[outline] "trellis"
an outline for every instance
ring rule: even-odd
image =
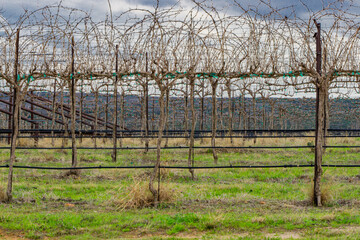
[[[0,46],[3,53],[0,63],[0,81],[9,83],[12,93],[8,110],[11,133],[11,155],[9,163],[9,182],[7,196],[11,201],[13,167],[15,159],[16,141],[18,137],[21,105],[29,88],[39,83],[47,90],[46,83],[54,80],[67,86],[69,90],[70,104],[67,108],[71,120],[72,158],[72,172],[76,174],[77,163],[76,118],[78,114],[85,116],[82,111],[77,112],[76,101],[79,81],[96,82],[106,80],[113,90],[114,115],[112,125],[106,120],[102,120],[105,127],[112,126],[113,150],[112,158],[116,162],[117,148],[118,128],[123,128],[124,122],[123,117],[124,101],[122,101],[120,127],[118,123],[118,92],[120,87],[122,99],[125,92],[138,87],[143,87],[142,128],[146,140],[149,135],[149,86],[159,94],[160,115],[158,125],[157,159],[151,178],[150,189],[157,199],[159,194],[152,184],[159,173],[161,152],[162,134],[167,131],[169,112],[168,102],[170,91],[176,86],[183,90],[185,80],[187,99],[190,95],[191,113],[191,124],[188,164],[191,174],[194,163],[195,104],[195,88],[205,89],[199,82],[207,81],[211,89],[212,111],[212,147],[216,164],[217,100],[218,87],[228,81],[228,88],[232,88],[231,81],[242,84],[248,79],[259,86],[261,90],[278,94],[290,86],[298,92],[316,92],[316,121],[314,203],[320,207],[321,203],[320,181],[322,157],[328,123],[328,104],[330,84],[357,82],[360,72],[357,50],[359,46],[358,31],[359,27],[355,24],[349,25],[353,16],[347,16],[342,9],[325,9],[310,16],[308,23],[302,19],[275,18],[279,12],[267,15],[249,14],[245,11],[237,16],[221,16],[216,9],[197,4],[195,8],[183,16],[184,10],[174,8],[168,9],[156,9],[152,12],[140,9],[132,10],[116,18],[118,22],[112,20],[96,21],[80,10],[58,7],[45,7],[25,15],[14,25],[2,20],[1,25],[7,34],[1,38]],[[311,20],[330,16],[333,20],[333,27],[325,31],[320,31],[320,24]],[[255,99],[258,93],[252,89],[244,87]],[[311,38],[316,27],[316,39]],[[229,132],[232,132],[232,124],[229,124]],[[129,14],[139,13],[136,18]],[[257,116],[253,112],[254,124]],[[144,148],[149,149],[148,140]],[[95,118],[95,128],[99,121]],[[353,46],[349,50],[347,44]],[[322,56],[321,50],[327,54]],[[33,119],[27,119],[31,124]],[[82,85],[81,95],[84,90]]]

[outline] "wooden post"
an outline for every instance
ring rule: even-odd
[[[14,92],[13,101],[13,111],[12,123],[11,130],[12,128],[11,141],[11,145],[9,165],[8,181],[6,194],[8,202],[12,201],[13,170],[13,166],[16,158],[15,154],[16,148],[16,143],[18,134],[19,126],[19,107],[20,103],[19,98],[20,98],[19,93],[20,95],[19,90],[20,86],[18,82],[18,78],[19,56],[19,43],[20,29],[18,29],[16,34],[15,51],[14,74],[13,79],[14,83],[13,94]]]
[[[216,81],[211,80],[212,94],[212,115],[211,130],[212,134],[211,138],[212,154],[213,152],[214,163],[217,164],[218,160],[218,158],[215,146],[216,145],[216,141],[217,123],[217,106],[216,91],[218,84],[218,80],[214,80]]]
[[[149,152],[148,151],[149,145],[149,137],[148,139],[149,131],[149,115],[148,117],[149,111],[149,106],[148,108],[149,103],[148,86],[148,79],[146,76],[145,94],[145,116],[144,114],[145,120],[145,134],[146,138],[145,143],[145,153]],[[146,51],[146,72],[148,72],[148,54]]]
[[[316,122],[315,145],[315,154],[314,177],[314,199],[313,199],[315,206],[322,206],[321,193],[320,185],[322,172],[322,161],[324,138],[324,131],[325,109],[326,85],[322,79],[317,78],[316,85]],[[316,20],[314,20],[317,28],[317,32],[314,37],[316,38],[316,69],[321,77],[321,69],[322,65],[321,58],[321,35],[320,37],[321,29],[321,24],[316,22]]]
[[[163,131],[165,127],[165,108],[164,99],[166,94],[166,90],[163,85],[158,84],[160,89],[160,93],[159,102],[160,112],[158,128],[157,145],[156,158],[156,162],[152,173],[151,173],[149,185],[149,190],[150,190],[154,197],[154,203],[155,207],[157,207],[160,201],[160,172],[161,150],[161,145],[162,141]],[[158,191],[154,188],[153,184],[155,180],[156,176],[158,176]]]
[[[191,129],[189,145],[188,160],[188,167],[195,167],[194,166],[194,135],[196,123],[195,104],[195,80],[194,76],[189,78],[190,82],[190,94],[191,114]],[[194,173],[194,169],[190,168],[189,169],[189,171],[193,180],[194,180],[195,176]]]
[[[118,106],[117,93],[118,69],[118,45],[116,45],[115,58],[115,75],[114,94],[114,109],[113,128],[113,149],[112,158],[113,162],[116,162],[117,160],[117,114]]]
[[[76,136],[75,132],[76,124],[76,84],[74,75],[75,69],[74,71],[75,65],[74,67],[75,63],[74,49],[75,45],[74,41],[74,37],[72,37],[71,42],[71,125],[72,145],[72,167],[77,167],[78,162],[77,161],[77,155]],[[78,175],[78,171],[70,171],[73,173]]]

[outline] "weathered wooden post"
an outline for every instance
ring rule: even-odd
[[[148,83],[148,78],[146,75],[145,92],[144,96],[145,100],[145,112],[144,116],[145,120],[145,138],[146,136],[145,145],[145,153],[147,153],[149,149],[149,137],[148,139],[149,131],[149,115],[148,117],[149,111],[149,98],[148,89],[149,81]],[[146,51],[146,73],[148,73],[148,54]]]
[[[117,114],[118,106],[117,91],[118,73],[118,45],[116,45],[115,58],[115,75],[114,94],[114,104],[113,131],[113,149],[112,158],[113,162],[116,162],[117,160]]]
[[[75,69],[75,60],[74,51],[75,45],[74,38],[72,35],[71,44],[71,76],[70,74],[71,80],[71,86],[70,90],[71,98],[71,127],[72,147],[72,167],[77,167],[78,163],[77,158],[76,134],[75,132],[76,126],[76,85],[74,73],[75,72],[74,67]],[[72,170],[71,173],[76,175],[80,172]]]
[[[327,91],[326,83],[321,77],[322,62],[321,39],[321,24],[316,22],[316,20],[314,20],[317,28],[317,32],[314,36],[316,40],[316,69],[319,75],[316,81],[316,121],[315,144],[315,153],[314,176],[314,199],[313,199],[315,206],[322,206],[321,193],[320,185],[322,172],[322,160],[324,139],[325,115],[325,107],[326,89]]]
[[[14,83],[13,92],[13,111],[12,109],[13,114],[11,128],[11,145],[9,165],[8,181],[6,194],[8,202],[12,201],[12,194],[13,172],[13,166],[15,161],[16,155],[15,157],[16,144],[19,128],[19,120],[20,94],[19,89],[20,87],[18,81],[19,54],[19,43],[20,29],[18,29],[16,35],[15,50],[14,73],[13,79]]]

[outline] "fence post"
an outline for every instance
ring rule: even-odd
[[[116,162],[117,160],[117,114],[118,106],[117,91],[118,73],[118,45],[116,45],[115,60],[116,61],[115,66],[115,75],[114,94],[114,117],[113,122],[114,120],[113,127],[113,149],[112,158],[113,162]]]
[[[19,110],[20,100],[19,102],[20,94],[18,80],[18,76],[19,54],[19,45],[20,29],[18,29],[16,35],[15,50],[14,73],[13,79],[14,83],[13,92],[13,109],[12,111],[13,113],[11,129],[11,145],[9,165],[8,181],[6,194],[7,200],[8,202],[12,201],[12,194],[13,172],[13,166],[16,158],[15,154],[17,137],[19,129]]]
[[[315,143],[315,153],[314,176],[314,188],[313,199],[315,206],[322,206],[321,193],[320,185],[322,172],[322,161],[324,138],[325,114],[325,110],[326,84],[323,79],[321,79],[318,77],[316,81],[316,120]],[[321,40],[321,24],[316,22],[316,20],[314,20],[317,28],[317,32],[314,36],[316,40],[316,67],[317,73],[321,76],[322,61]]]
[[[146,137],[145,146],[145,153],[147,153],[149,149],[149,137],[148,139],[149,131],[149,96],[148,91],[149,93],[148,87],[149,81],[148,83],[148,78],[146,75],[145,95],[145,117],[145,133]],[[148,54],[146,51],[146,73],[148,73]]]
[[[74,38],[72,35],[71,42],[71,92],[71,125],[72,145],[72,167],[77,167],[77,162],[78,164],[77,157],[76,134],[75,132],[76,124],[76,85],[74,73],[75,72],[74,67],[75,69],[75,60],[74,51],[75,45]],[[70,172],[76,175],[79,173],[75,170]]]

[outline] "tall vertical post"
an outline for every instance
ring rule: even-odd
[[[118,45],[116,45],[115,58],[115,75],[114,94],[114,110],[113,129],[113,149],[112,158],[113,162],[116,162],[117,160],[117,114],[118,106],[117,91],[118,73]]]
[[[77,155],[76,136],[75,130],[76,126],[76,85],[74,73],[75,71],[75,60],[74,51],[75,45],[74,38],[72,35],[71,42],[71,92],[71,125],[72,145],[72,167],[76,167],[77,165]],[[72,173],[77,174],[79,173],[76,171],[72,171]]]
[[[149,115],[148,117],[149,110],[148,106],[149,104],[148,87],[148,79],[146,76],[145,82],[146,80],[145,87],[145,116],[144,114],[145,120],[145,133],[146,137],[145,146],[145,152],[148,152],[149,142],[148,136],[149,132],[149,119],[148,121]],[[148,71],[148,54],[146,51],[146,74]]]
[[[13,109],[12,113],[13,113],[11,130],[11,142],[10,157],[9,166],[8,181],[6,194],[8,203],[12,200],[12,193],[13,173],[13,166],[15,161],[16,155],[15,157],[16,144],[19,127],[19,117],[20,119],[19,112],[20,103],[19,98],[20,98],[19,94],[19,90],[20,86],[18,82],[18,78],[19,56],[19,45],[20,29],[18,29],[16,34],[15,51],[14,71],[13,82],[14,85],[13,90],[14,94],[13,99]]]
[[[320,185],[322,172],[322,160],[324,139],[325,103],[326,92],[326,88],[324,80],[318,77],[316,81],[316,122],[315,145],[315,153],[314,176],[314,199],[313,199],[315,206],[322,206],[321,193]],[[317,33],[315,34],[316,44],[316,68],[317,72],[321,77],[322,69],[322,64],[321,35],[321,24],[316,22],[316,20],[314,20],[317,29]]]

